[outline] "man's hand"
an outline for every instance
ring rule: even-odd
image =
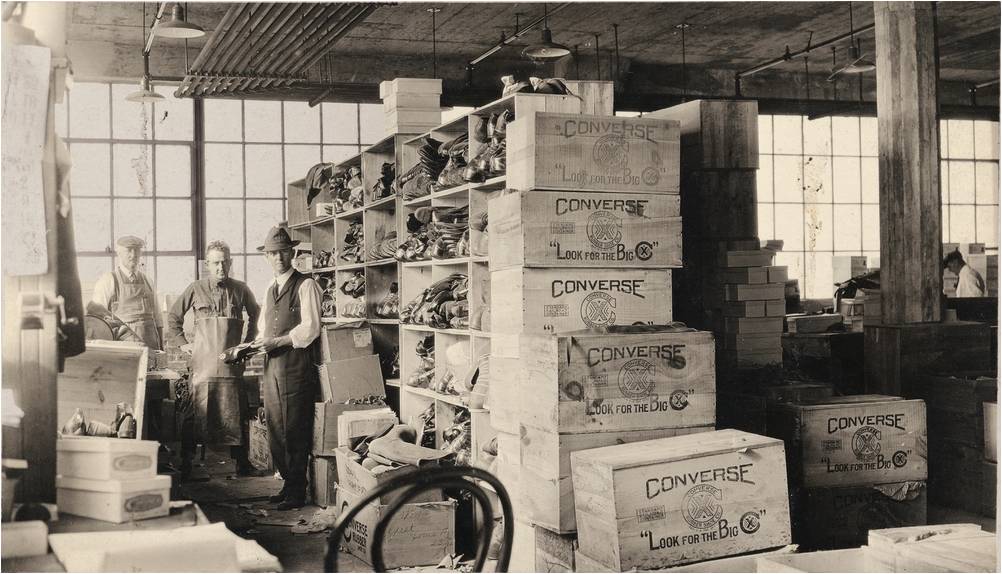
[[[283,336],[279,337],[264,338],[256,340],[252,344],[252,348],[260,349],[265,352],[269,352],[283,346],[291,346],[291,338],[287,336]]]

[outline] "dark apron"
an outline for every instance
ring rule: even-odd
[[[226,365],[218,357],[226,349],[241,343],[244,323],[242,319],[218,317],[196,318],[191,367],[192,392],[197,434],[203,444],[238,446],[242,445],[243,439],[242,426],[248,406],[242,386],[243,365]]]
[[[125,276],[117,269],[114,271],[117,285],[117,299],[110,304],[110,311],[137,334],[149,348],[156,350],[162,349],[159,333],[156,326],[155,309],[155,296],[145,276],[137,272],[135,281],[131,282],[127,280]]]

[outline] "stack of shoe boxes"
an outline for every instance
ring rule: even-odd
[[[439,125],[442,118],[440,99],[442,92],[442,80],[422,78],[398,78],[391,81],[380,82],[380,97],[383,101],[383,108],[385,116],[385,130],[387,134],[403,133],[404,134],[425,132]]]

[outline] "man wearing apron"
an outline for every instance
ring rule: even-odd
[[[114,271],[104,274],[95,284],[92,301],[106,308],[141,338],[146,346],[153,350],[161,350],[162,321],[154,290],[149,280],[139,269],[144,240],[134,236],[123,236],[116,241],[116,249],[118,262]]]
[[[301,508],[305,503],[308,458],[311,450],[314,404],[318,390],[318,376],[321,291],[313,279],[292,268],[293,249],[300,241],[292,241],[285,228],[273,227],[258,251],[263,251],[274,272],[275,279],[269,284],[258,325],[261,336],[252,346],[267,353],[262,383],[272,459],[285,481],[282,491],[269,498],[271,502],[279,502],[278,510]]]
[[[208,276],[189,285],[173,305],[167,319],[167,338],[169,346],[176,346],[189,353],[191,370],[190,385],[191,408],[182,409],[182,424],[181,433],[182,477],[187,477],[191,471],[196,439],[207,445],[229,446],[237,468],[237,475],[248,476],[256,474],[248,459],[248,400],[242,377],[244,369],[243,364],[225,365],[218,356],[231,346],[255,340],[259,308],[247,284],[229,277],[232,264],[229,246],[224,241],[212,241],[206,248],[206,265]],[[189,311],[193,314],[193,333],[185,333],[184,322]],[[246,312],[247,322],[242,319]]]

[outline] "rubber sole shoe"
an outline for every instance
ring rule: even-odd
[[[279,511],[300,509],[305,505],[305,501],[301,500],[293,500],[287,499],[282,502],[278,504],[277,509]]]

